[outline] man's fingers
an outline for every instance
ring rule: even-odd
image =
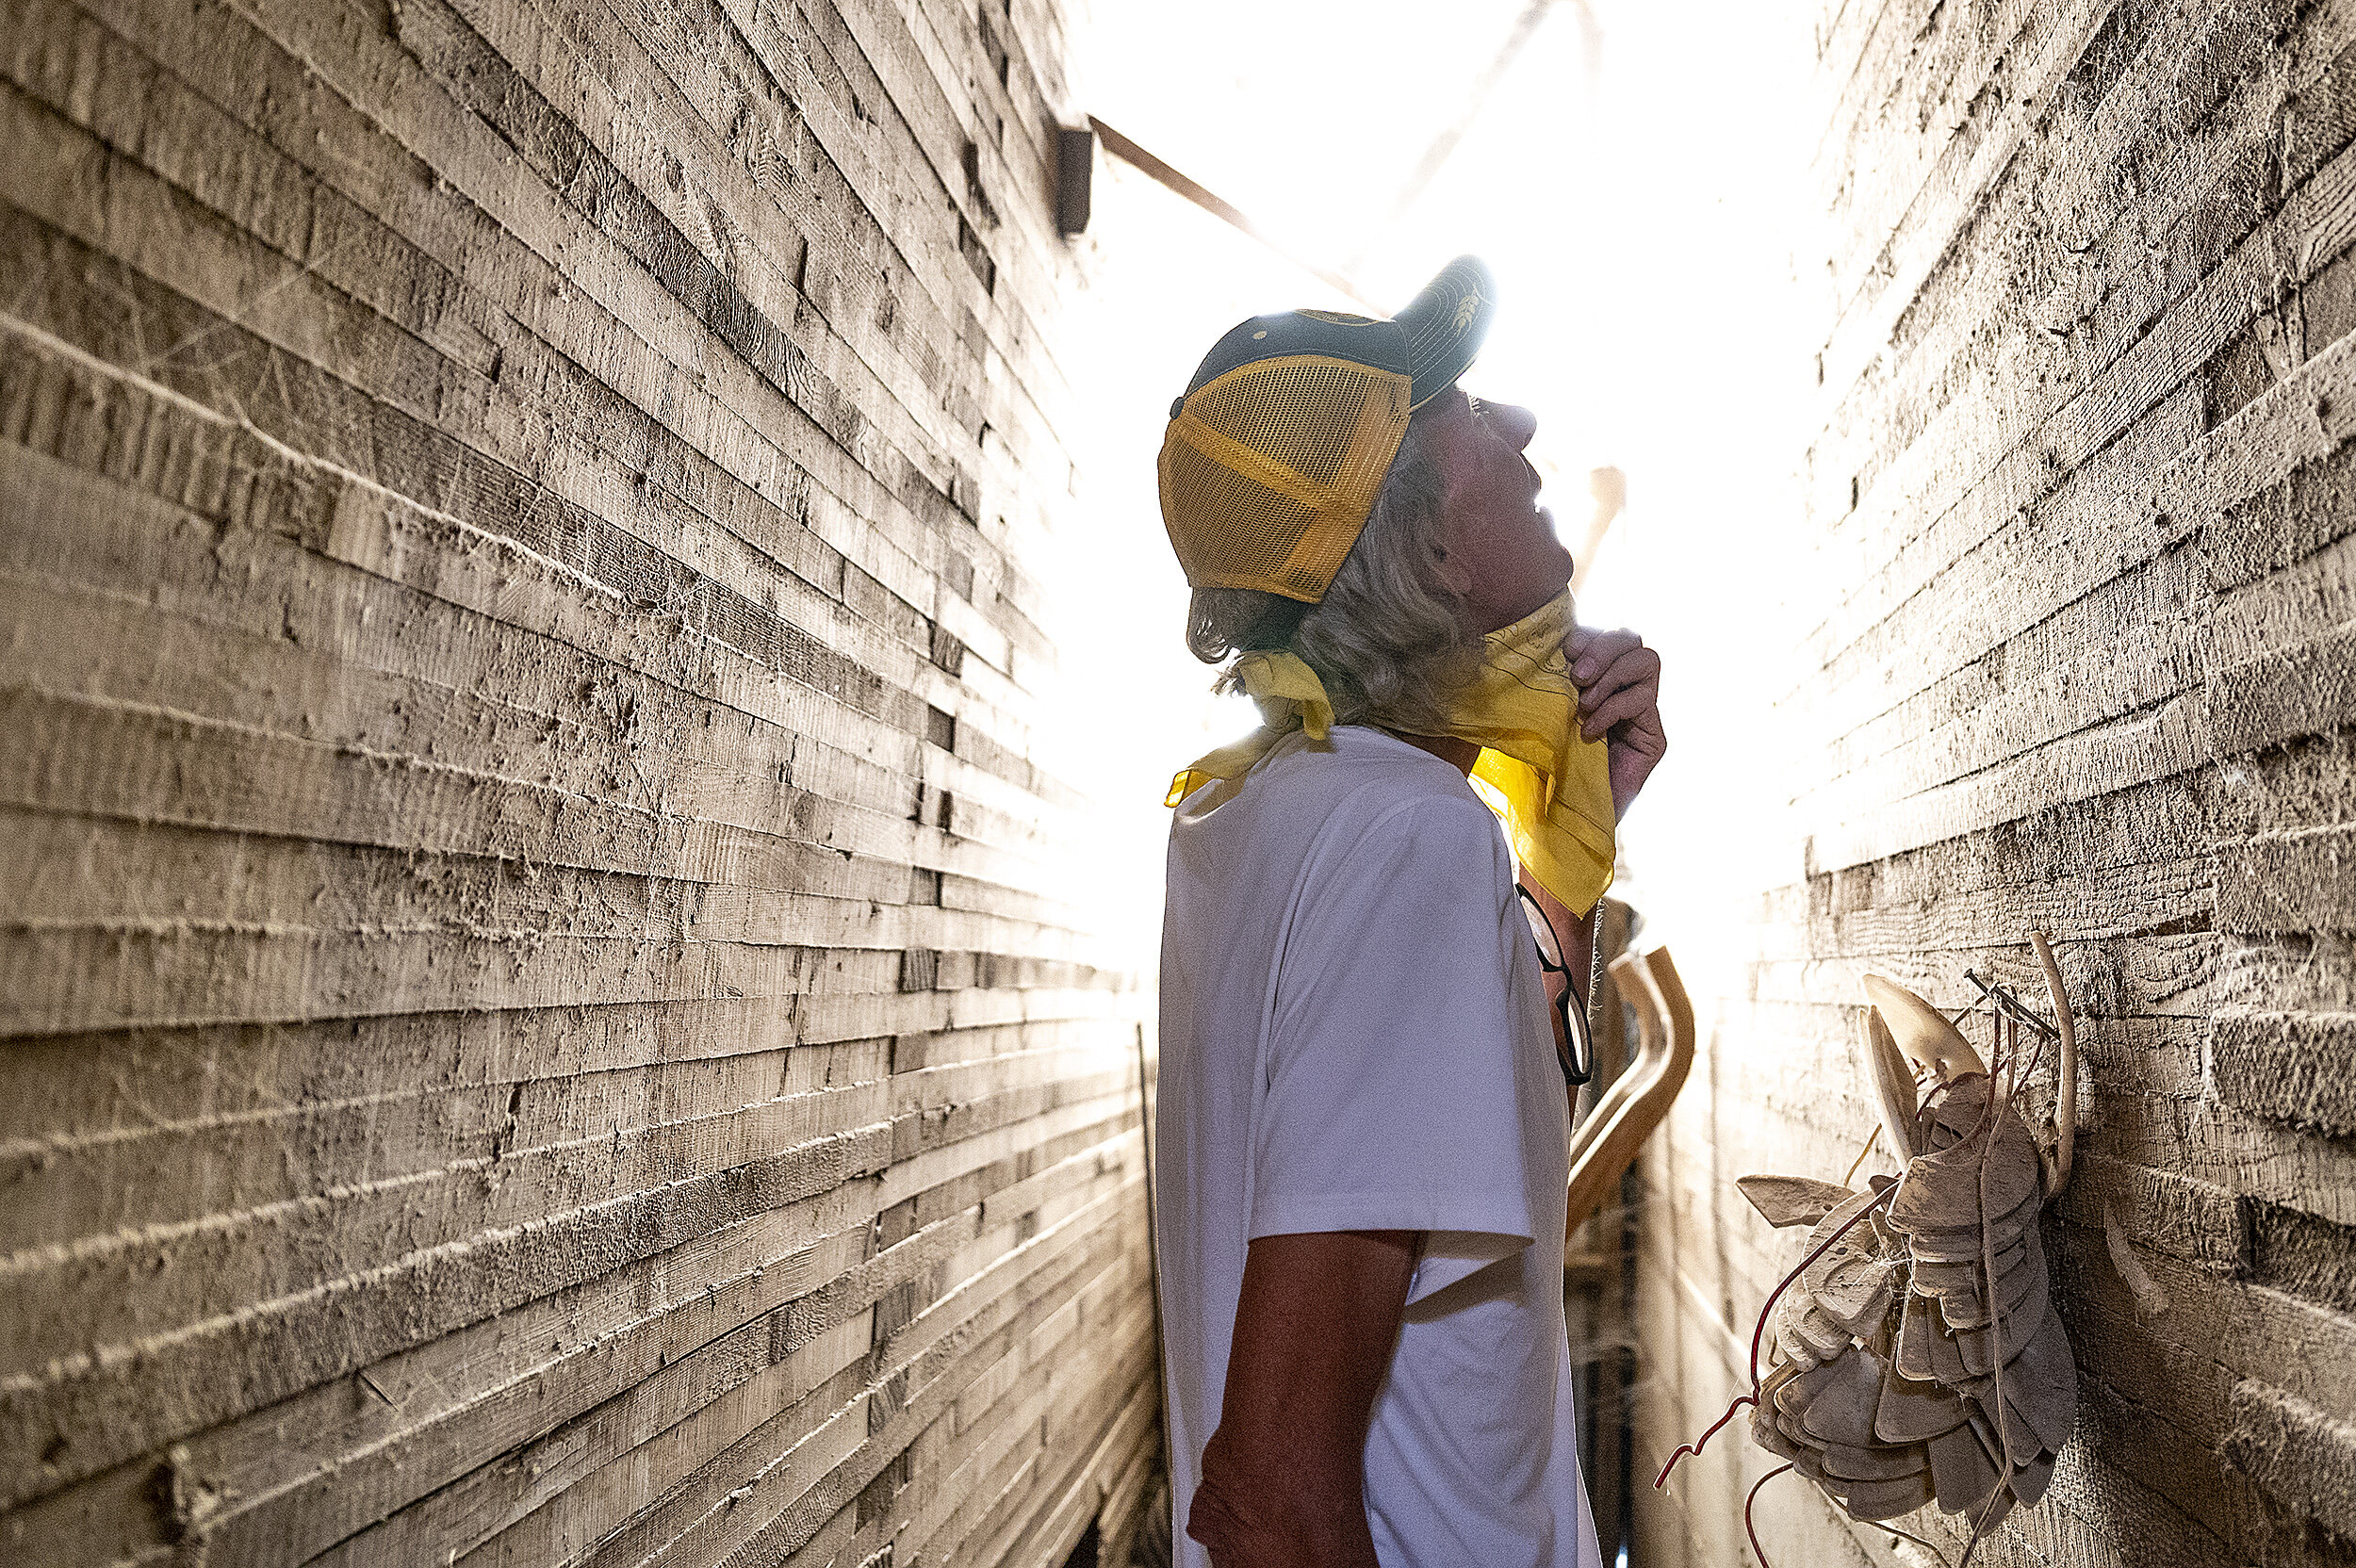
[[[1581,683],[1579,701],[1582,710],[1591,710],[1625,690],[1641,688],[1658,694],[1661,668],[1659,658],[1651,650],[1640,648],[1624,655],[1607,668],[1593,681]]]
[[[1646,686],[1633,686],[1621,689],[1581,713],[1581,734],[1590,741],[1600,738],[1619,724],[1657,710],[1657,698]]]
[[[1623,650],[1628,647],[1641,645],[1641,636],[1628,629],[1601,629],[1575,624],[1565,639],[1564,647],[1575,660],[1591,649],[1603,645]]]
[[[1565,644],[1574,680],[1582,686],[1588,684],[1627,653],[1643,647],[1641,636],[1626,629],[1598,632],[1585,628],[1574,628]]]
[[[1617,677],[1616,684],[1626,684],[1632,680],[1657,677],[1661,664],[1658,653],[1644,645],[1636,633],[1624,631],[1600,633],[1572,657],[1572,679],[1584,689]]]
[[[1661,668],[1661,660],[1655,650],[1638,644],[1616,653],[1608,660],[1594,655],[1594,663],[1599,672],[1595,678],[1579,681],[1583,686],[1591,688],[1605,687],[1615,689],[1621,686],[1649,682],[1657,684]]]
[[[1592,681],[1584,684],[1580,694],[1581,733],[1590,739],[1597,738],[1615,726],[1657,710],[1661,663],[1657,653],[1638,645],[1621,654]]]

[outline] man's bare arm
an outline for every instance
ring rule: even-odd
[[[1221,1425],[1204,1446],[1201,1482],[1185,1527],[1208,1549],[1215,1568],[1376,1568],[1363,1496],[1364,1450],[1373,1405],[1395,1347],[1422,1234],[1370,1231],[1265,1236],[1250,1242],[1225,1386]]]

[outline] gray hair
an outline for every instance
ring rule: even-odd
[[[1456,597],[1438,574],[1445,481],[1421,416],[1412,420],[1363,529],[1321,600],[1308,608],[1284,645],[1317,674],[1333,702],[1336,724],[1376,724],[1415,734],[1445,734],[1448,702],[1479,666],[1483,640],[1465,629]],[[1250,645],[1252,631],[1275,610],[1294,602],[1256,589],[1197,588],[1192,596],[1186,642],[1197,658],[1213,664]],[[1232,670],[1218,684],[1221,692],[1237,689]]]

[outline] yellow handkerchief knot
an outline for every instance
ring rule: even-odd
[[[1576,914],[1590,911],[1613,880],[1615,823],[1605,743],[1585,741],[1579,733],[1579,697],[1562,645],[1574,622],[1568,589],[1528,617],[1488,635],[1479,672],[1451,706],[1447,733],[1481,746],[1472,776],[1475,790],[1499,817],[1516,856],[1534,879]],[[1315,671],[1289,652],[1252,652],[1238,658],[1234,673],[1259,708],[1264,723],[1251,737],[1203,757],[1174,777],[1165,804],[1174,806],[1205,783],[1239,779],[1296,727],[1322,741],[1332,726],[1333,708]]]
[[[1327,738],[1333,722],[1333,707],[1318,677],[1302,660],[1288,651],[1252,651],[1239,656],[1231,671],[1262,713],[1262,727],[1243,740],[1207,754],[1174,776],[1164,804],[1173,808],[1195,790],[1214,781],[1237,779],[1266,757],[1278,742],[1295,729],[1304,729],[1311,740],[1321,741]]]

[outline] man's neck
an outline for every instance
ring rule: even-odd
[[[1455,736],[1426,736],[1408,733],[1383,727],[1394,737],[1441,759],[1469,776],[1481,752],[1481,746],[1476,743]]]

